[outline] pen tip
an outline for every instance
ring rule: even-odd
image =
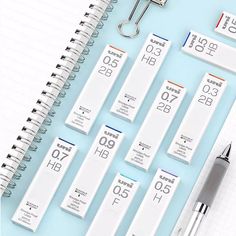
[[[227,146],[224,150],[222,154],[222,156],[227,157],[225,158],[229,158],[231,150],[232,142],[231,143],[227,145]]]

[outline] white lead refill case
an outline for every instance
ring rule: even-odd
[[[162,220],[175,193],[180,182],[180,178],[162,169],[158,169],[154,177],[138,210],[127,232],[126,236],[152,236],[156,235],[156,232]]]
[[[228,12],[224,11],[221,15],[215,28],[215,31],[223,35],[236,40],[236,15],[234,15]]]
[[[169,154],[176,159],[184,162],[190,165],[190,163],[197,148],[205,131],[224,92],[228,82],[223,79],[208,73],[206,73],[203,78],[186,113],[172,142],[168,150],[168,154]]]
[[[111,90],[127,58],[127,53],[121,50],[110,45],[107,45],[104,50],[91,74],[76,102],[66,120],[66,124],[70,127],[83,133],[88,134],[95,120]]]
[[[183,51],[195,57],[196,57],[213,64],[236,73],[236,48],[232,47],[228,45],[211,38],[197,32],[191,30],[188,35],[182,48]]]
[[[117,130],[108,126],[103,125],[100,129],[85,159],[75,178],[64,199],[61,205],[63,209],[79,217],[84,218],[94,198],[97,191],[100,186],[103,179],[115,156],[117,151],[121,144],[124,137],[124,134]]]
[[[116,232],[132,201],[139,187],[139,183],[123,175],[118,173],[112,183],[94,219],[88,230],[86,236],[112,236],[116,235]]]
[[[186,93],[186,89],[180,85],[170,81],[165,80],[162,85],[160,90],[149,111],[129,150],[128,154],[126,156],[125,160],[129,163],[143,169],[147,171],[149,168],[161,143],[173,120],[183,100]]]
[[[151,33],[148,37],[139,54],[120,91],[113,104],[110,112],[128,121],[133,122],[154,80],[154,79],[166,57],[171,45],[170,41],[161,37]]]
[[[44,159],[31,183],[18,207],[15,213],[12,218],[12,221],[30,230],[35,232],[41,221],[54,195],[70,164],[74,157],[77,150],[74,144],[68,142],[60,138],[56,138],[50,148]]]

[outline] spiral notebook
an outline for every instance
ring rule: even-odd
[[[107,19],[108,15],[107,12],[112,11],[112,4],[116,0],[92,0],[88,1],[78,0],[54,0],[50,1],[44,0],[14,0],[16,1],[2,1],[0,13],[0,40],[1,44],[0,71],[1,84],[0,89],[0,108],[1,112],[0,125],[0,139],[1,143],[0,156],[0,195],[10,196],[11,192],[11,188],[15,188],[15,179],[20,179],[22,171],[26,168],[26,161],[30,161],[31,157],[26,150],[37,151],[37,145],[42,139],[41,135],[47,131],[47,125],[51,124],[54,115],[53,106],[58,106],[70,85],[69,81],[75,79],[75,72],[79,71],[80,64],[85,60],[85,55],[89,53],[89,47],[93,45],[94,38],[98,36],[98,31],[103,25],[102,21]]]

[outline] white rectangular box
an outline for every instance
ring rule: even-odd
[[[129,163],[141,168],[145,170],[148,170],[163,139],[180,106],[186,93],[186,89],[179,85],[170,81],[165,80],[144,121],[133,142],[125,159]]]
[[[126,236],[152,236],[156,235],[156,232],[170,203],[172,199],[180,181],[180,178],[172,174],[160,169],[158,169],[156,173],[138,210],[130,226]]]
[[[236,15],[231,14],[225,11],[221,14],[221,15],[215,28],[215,31],[223,35],[231,38],[236,40]]]
[[[44,159],[31,183],[18,207],[15,213],[12,218],[12,221],[26,228],[35,232],[43,217],[54,195],[76,152],[76,148],[75,145],[64,140],[59,138],[56,138],[50,148]]]
[[[83,133],[88,134],[95,120],[112,88],[113,85],[118,77],[121,70],[127,58],[127,53],[110,45],[107,45],[104,50],[83,89],[75,104],[66,120],[66,124],[70,127],[75,129]]]
[[[193,31],[190,31],[188,35],[182,48],[183,51],[191,55],[211,63],[215,65],[231,71],[236,73],[236,48],[234,48],[223,43],[201,34]]]
[[[61,207],[65,210],[77,216],[84,218],[95,196],[97,191],[101,184],[106,173],[109,168],[124,137],[123,133],[119,131],[108,126],[103,125],[97,135],[83,163],[74,180],[63,201]]]
[[[116,235],[116,232],[120,224],[130,205],[136,193],[139,186],[139,183],[129,178],[118,173],[112,183],[92,223],[86,235],[87,236],[112,236]]]
[[[190,163],[197,148],[213,114],[222,96],[227,85],[227,82],[223,79],[215,76],[211,74],[206,73],[201,82],[188,109],[170,146],[168,150],[168,153],[177,159],[186,163]]]
[[[171,46],[171,42],[154,34],[149,34],[149,35],[136,60],[126,80],[114,102],[111,111],[114,114],[129,121],[133,122],[153,82],[155,77],[159,70]]]

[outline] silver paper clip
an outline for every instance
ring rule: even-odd
[[[136,0],[136,2],[128,18],[128,19],[121,21],[118,26],[118,30],[121,35],[128,38],[132,38],[136,37],[139,33],[140,31],[139,24],[141,20],[151,4],[152,3],[154,3],[162,7],[167,3],[167,0],[148,0],[148,1],[141,13],[137,19],[134,24],[135,26],[135,30],[133,34],[126,34],[123,30],[123,26],[129,24],[131,21],[138,7],[141,0]]]

